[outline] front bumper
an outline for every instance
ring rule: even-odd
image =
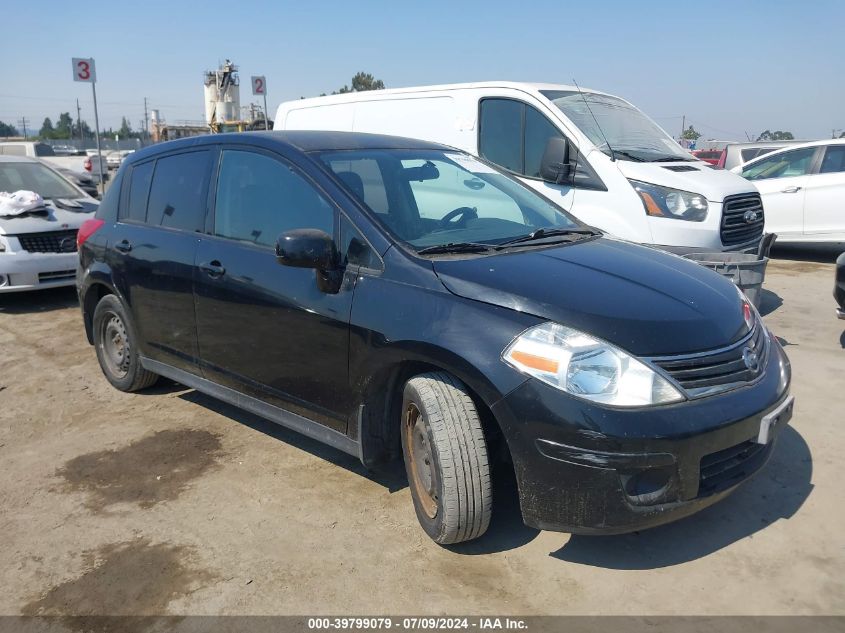
[[[730,392],[674,405],[635,410],[611,409],[576,399],[531,378],[492,407],[505,433],[514,463],[524,522],[531,527],[575,533],[623,533],[655,526],[688,516],[722,499],[761,468],[771,455],[777,436],[792,415],[792,401],[788,394],[790,375],[789,363],[779,345],[773,341],[765,372],[759,382]],[[766,426],[761,424],[765,416],[774,412]],[[768,428],[762,437],[761,426]]]
[[[31,253],[25,252],[0,253],[0,293],[35,290],[74,285],[78,256],[76,252],[66,253]]]

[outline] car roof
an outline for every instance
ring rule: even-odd
[[[777,150],[757,157],[743,164],[743,169],[753,165],[762,160],[770,158],[787,152],[810,147],[815,147],[831,145],[845,145],[845,137],[838,139],[826,139],[809,142],[796,143],[788,145]]]
[[[166,151],[217,144],[233,144],[242,143],[266,147],[275,145],[284,148],[291,148],[302,152],[371,149],[431,149],[435,150],[452,149],[442,145],[420,140],[394,136],[353,132],[325,131],[256,131],[247,132],[203,135],[161,143],[133,152],[129,160],[134,163]]]

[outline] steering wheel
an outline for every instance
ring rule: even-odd
[[[478,216],[476,208],[464,206],[454,209],[448,213],[439,220],[440,228],[447,229],[456,226],[464,226],[468,219],[476,219]],[[455,222],[451,222],[456,218],[461,218]]]

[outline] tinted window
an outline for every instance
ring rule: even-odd
[[[346,217],[341,216],[341,234],[342,254],[345,258],[346,264],[359,266],[367,268],[378,269],[382,267],[379,259],[362,235]]]
[[[147,218],[148,224],[191,231],[200,230],[204,223],[204,213],[210,168],[211,152],[207,150],[180,154],[157,159],[149,195]]]
[[[221,236],[268,246],[273,246],[280,233],[293,229],[302,228],[315,228],[334,235],[334,209],[304,178],[280,161],[262,154],[235,150],[224,150],[218,181],[215,208],[215,234]]]
[[[34,150],[36,157],[56,156],[55,152],[51,146],[44,144],[34,144]]]
[[[533,108],[526,106],[525,121],[525,142],[524,155],[525,165],[523,173],[531,177],[540,177],[540,165],[548,139],[563,137],[547,118]]]
[[[742,176],[750,180],[756,180],[800,176],[809,173],[816,150],[815,146],[783,152],[779,152],[761,160],[743,169]]]
[[[523,105],[516,101],[500,99],[485,99],[481,103],[479,142],[479,152],[481,156],[505,168],[518,173],[522,173],[523,166],[522,157],[522,127]]]
[[[128,198],[127,203],[120,213],[120,218],[140,222],[144,222],[146,219],[147,203],[155,161],[151,161],[133,167],[130,180]]]
[[[118,208],[124,174],[124,172],[118,172],[105,194],[96,211],[94,216],[107,222],[113,222],[117,220],[118,216]]]
[[[826,149],[825,156],[821,164],[820,173],[828,173],[845,172],[845,145],[839,146],[831,146]]]

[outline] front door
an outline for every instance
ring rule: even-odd
[[[315,270],[282,266],[276,260],[274,246],[279,233],[296,228],[315,228],[335,236],[337,210],[307,178],[276,155],[248,149],[227,149],[222,152],[213,216],[212,236],[208,236],[198,245],[195,274],[196,313],[200,355],[204,374],[211,380],[318,421],[344,433],[349,404],[348,369],[348,339],[354,277],[345,281],[337,294],[319,289]]]
[[[745,167],[741,172],[744,177],[751,180],[761,194],[765,217],[765,230],[769,233],[776,233],[783,238],[798,237],[802,236],[804,231],[804,204],[806,188],[816,152],[815,146],[771,154],[757,162]]]

